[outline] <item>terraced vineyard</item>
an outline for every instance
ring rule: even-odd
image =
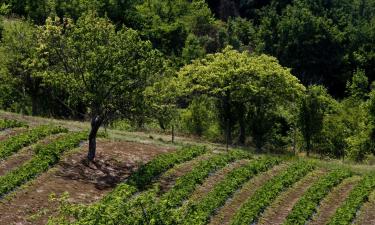
[[[86,138],[86,132],[72,132],[65,128],[51,125],[31,127],[16,121],[0,120],[2,130],[24,129],[4,138],[0,143],[0,165],[6,165],[7,169],[0,167],[0,224],[28,224],[45,224],[49,218],[48,224],[225,224],[231,225],[254,224],[375,224],[375,175],[373,170],[360,172],[348,167],[342,167],[335,164],[281,156],[254,155],[241,150],[220,151],[201,146],[188,146],[162,154],[158,153],[141,165],[119,179],[120,184],[114,186],[101,194],[100,198],[93,198],[89,201],[73,201],[67,197],[59,199],[60,212],[52,210],[56,205],[39,208],[36,213],[20,222],[8,215],[4,211],[10,212],[36,206],[26,204],[42,201],[25,199],[22,207],[13,202],[34,194],[45,197],[52,193],[39,193],[38,186],[51,179],[56,182],[53,177],[59,175],[53,171],[63,166],[60,161],[65,159],[65,153],[79,146]],[[83,184],[88,181],[83,180],[71,188],[83,192]],[[94,194],[101,189],[93,189],[91,198]],[[126,145],[124,141],[116,144]]]
[[[61,215],[50,220],[50,224],[190,224],[306,224],[310,223],[319,224],[350,224],[357,221],[356,215],[363,216],[368,213],[361,208],[365,204],[374,204],[368,201],[368,196],[375,191],[375,176],[366,174],[358,174],[348,169],[325,167],[311,161],[263,156],[254,156],[240,151],[234,150],[227,153],[214,153],[202,147],[191,147],[158,157],[143,166],[124,183],[120,185],[103,199],[96,203],[88,206],[71,204],[63,201]],[[340,203],[323,200],[337,187],[348,182],[354,183],[353,188],[343,194]],[[165,186],[166,181],[160,182],[163,173],[171,174],[185,164],[192,164],[195,166],[187,169],[182,174],[179,170],[179,177],[168,184],[171,188],[166,192],[161,186]],[[318,214],[322,202],[327,205],[332,204],[340,205],[330,205],[336,209],[325,222],[319,223]],[[205,160],[197,160],[202,154],[211,156]],[[275,210],[281,205],[285,206],[280,210]],[[247,196],[240,194],[247,191]],[[242,190],[246,188],[254,191]],[[273,210],[273,214],[266,213]],[[370,224],[366,222],[359,224]]]

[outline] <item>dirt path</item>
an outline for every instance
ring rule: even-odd
[[[192,194],[189,200],[192,201],[197,201],[206,195],[214,188],[216,184],[223,180],[229,173],[235,169],[245,165],[249,163],[250,161],[251,160],[244,159],[243,160],[239,160],[232,163],[220,170],[210,176],[205,180],[203,184],[198,187],[197,188]]]
[[[375,189],[370,196],[369,199],[369,201],[364,204],[361,209],[359,215],[357,220],[356,218],[356,223],[354,224],[361,225],[375,225]]]
[[[0,176],[4,175],[8,172],[14,169],[25,162],[31,159],[34,155],[34,146],[29,146],[22,149],[16,153],[12,155],[5,160],[0,160]],[[61,136],[61,134],[56,134],[58,135],[52,135],[41,140],[36,143],[37,144],[47,144]]]
[[[48,172],[43,174],[28,185],[15,192],[11,198],[0,203],[0,224],[12,225],[15,224],[19,225],[28,224],[32,225],[45,224],[49,216],[54,214],[57,210],[56,203],[48,201],[50,194],[53,193],[60,197],[64,192],[70,193],[70,201],[78,203],[91,203],[101,198],[139,166],[141,162],[147,162],[159,154],[174,150],[171,148],[163,148],[135,143],[121,142],[98,141],[98,145],[97,162],[86,167],[82,162],[85,159],[87,146],[81,147],[82,151],[76,151],[66,155],[62,161],[53,169]]]
[[[321,176],[325,174],[325,172],[318,170],[319,171],[314,171],[295,184],[280,195],[277,198],[266,210],[261,217],[258,223],[260,225],[278,225],[283,223],[286,218],[300,198]]]
[[[354,176],[356,177],[352,177],[345,180],[331,191],[326,197],[327,198],[323,199],[320,205],[317,213],[309,224],[314,225],[323,225],[329,222],[330,218],[333,216],[336,211],[342,204],[345,200],[348,195],[349,195],[350,191],[354,188],[356,183],[360,180],[360,177]]]
[[[248,182],[238,191],[234,195],[230,200],[228,200],[224,206],[218,210],[218,213],[211,218],[210,225],[224,225],[229,224],[236,212],[249,197],[253,195],[258,188],[262,186],[274,176],[278,174],[282,171],[287,168],[287,164],[283,164],[276,166],[269,170],[255,177]]]
[[[160,195],[169,191],[174,185],[177,179],[182,176],[189,172],[196,166],[201,162],[205,160],[208,160],[213,156],[212,153],[206,153],[191,160],[176,166],[165,173],[161,176],[158,183],[160,184],[160,191],[159,193]]]

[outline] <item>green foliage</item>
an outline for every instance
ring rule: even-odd
[[[341,109],[339,112],[325,116],[323,122],[323,126],[322,130],[320,134],[316,140],[315,149],[316,152],[321,154],[322,156],[326,156],[340,158],[344,157],[348,146],[347,139],[350,135],[350,132],[344,117]]]
[[[21,185],[37,176],[41,173],[47,170],[53,165],[57,163],[60,157],[63,152],[78,146],[81,141],[85,140],[87,136],[86,132],[82,132],[80,133],[70,133],[49,144],[45,145],[37,145],[35,148],[35,156],[30,160],[21,165],[15,169],[0,177],[0,197],[2,197],[8,193]]]
[[[0,41],[2,39],[2,35],[4,27],[3,26],[3,19],[1,15],[1,12],[0,15]]]
[[[316,15],[301,1],[294,1],[293,5],[287,7],[283,13],[276,28],[279,34],[275,51],[283,64],[294,69],[294,70],[304,82],[315,82],[320,79],[331,81],[332,77],[331,73],[338,69],[340,63],[339,58],[341,56],[339,38],[339,30],[333,25],[331,20],[322,16]]]
[[[282,191],[286,188],[292,185],[303,177],[315,167],[309,163],[304,161],[300,161],[293,164],[280,174],[270,180],[254,193],[254,195],[247,200],[236,213],[231,223],[232,225],[249,224],[255,222],[258,217],[264,210],[278,195]]]
[[[118,111],[124,114],[129,113],[138,105],[133,104],[141,98],[140,94],[149,83],[152,76],[156,73],[157,61],[156,52],[152,50],[149,42],[141,41],[136,31],[125,28],[116,31],[115,27],[108,19],[99,18],[94,13],[89,13],[80,18],[75,25],[70,19],[65,19],[63,24],[57,20],[48,19],[46,24],[39,32],[39,49],[40,63],[44,64],[47,70],[42,72],[48,81],[55,85],[68,89],[73,100],[82,99],[85,104],[89,106],[91,115],[98,115],[104,118]],[[133,108],[123,107],[130,104]]]
[[[40,126],[18,135],[13,136],[9,138],[4,141],[0,142],[0,159],[3,159],[8,157],[18,151],[24,147],[36,142],[50,135],[64,132],[68,132],[66,128],[57,127],[46,125],[42,126]]]
[[[311,218],[313,214],[316,210],[319,205],[320,201],[329,193],[331,189],[337,185],[344,179],[352,175],[347,171],[337,170],[333,171],[321,178],[309,188],[294,206],[292,210],[288,215],[284,224],[287,225],[293,225],[304,224]]]
[[[257,147],[263,146],[266,133],[272,129],[269,125],[260,131],[261,127],[257,126],[264,119],[268,119],[270,115],[274,115],[278,108],[283,106],[287,106],[290,101],[297,98],[301,95],[304,88],[295,77],[291,75],[289,70],[279,65],[277,60],[272,57],[264,55],[259,56],[251,55],[246,52],[241,53],[228,47],[223,52],[214,54],[207,55],[204,59],[193,61],[193,63],[182,68],[178,74],[177,82],[183,90],[181,96],[193,94],[204,95],[218,100],[218,109],[222,123],[230,142],[231,131],[234,125],[232,115],[235,105],[241,105],[246,104],[249,114],[249,123],[252,124],[251,131],[261,133],[256,138]]]
[[[168,60],[164,62],[163,71],[163,76],[160,80],[156,81],[144,91],[147,106],[148,106],[150,111],[152,112],[153,118],[157,120],[161,129],[165,130],[168,128],[174,128],[177,124],[178,115],[176,103],[176,96],[180,90],[172,78],[175,73],[175,68],[170,64],[172,63]]]
[[[184,49],[183,47],[182,53],[182,57],[187,64],[191,62],[192,60],[202,58],[205,54],[206,53],[204,48],[203,48],[201,43],[198,37],[193,34],[189,34],[186,39]]]
[[[178,220],[178,224],[204,224],[208,223],[210,216],[214,211],[225,203],[227,199],[247,181],[259,173],[267,170],[280,162],[280,160],[267,158],[263,158],[249,163],[239,168],[235,169],[228,174],[224,179],[214,186],[213,190],[201,199],[197,201],[192,202],[188,201],[183,207],[179,209],[176,213]]]
[[[310,0],[251,1],[155,0],[4,0],[0,5],[0,29],[2,40],[0,46],[0,108],[21,113],[68,118],[72,117],[82,119],[88,114],[94,119],[99,118],[99,124],[109,124],[111,120],[127,119],[134,128],[146,128],[148,124],[158,122],[163,131],[170,129],[185,133],[195,133],[211,140],[240,144],[254,144],[258,150],[265,149],[281,151],[287,148],[293,136],[294,145],[298,121],[308,149],[312,149],[323,155],[341,157],[345,155],[355,160],[361,160],[374,151],[373,130],[374,124],[364,112],[367,104],[360,103],[368,99],[368,83],[374,79],[375,0],[314,1]],[[324,84],[329,91],[323,91],[340,98],[346,93],[359,102],[349,107],[333,101],[333,111],[317,110],[307,107],[307,99],[314,100],[308,92],[298,120],[298,111],[293,103],[298,103],[304,89],[291,73],[297,76],[304,85]],[[197,95],[215,99],[216,109],[210,108],[209,120],[202,120],[204,103],[195,103]],[[188,108],[188,103],[192,103],[189,110],[184,110],[180,122],[178,108]],[[354,123],[355,113],[365,122]],[[274,55],[278,60],[263,54]],[[226,48],[230,44],[234,49]]]
[[[236,17],[234,18],[229,18],[227,24],[227,28],[228,44],[239,50],[247,50],[251,52],[255,51],[260,44],[261,41],[259,39],[256,32],[256,28],[253,23],[253,22],[240,17]]]
[[[27,124],[23,122],[15,120],[4,119],[0,119],[0,130],[3,130],[11,128],[23,127],[27,127]]]
[[[369,132],[363,131],[359,133],[354,135],[347,138],[347,144],[348,146],[346,150],[346,154],[348,158],[353,160],[357,162],[359,162],[363,161],[370,152],[371,150],[371,144],[369,138]]]
[[[375,187],[375,177],[370,175],[366,176],[356,185],[342,205],[337,209],[335,215],[331,219],[328,224],[330,225],[339,224],[352,224],[353,220],[361,206],[368,198],[371,193]]]
[[[175,1],[167,0],[151,0],[137,6],[137,10],[141,18],[142,22],[141,33],[148,39],[152,41],[153,45],[167,55],[181,56],[186,41],[190,46],[191,42],[187,40],[189,33],[191,39],[191,35],[202,36],[208,33],[212,26],[213,18],[210,11],[204,1],[200,0],[189,1],[185,0],[179,0]],[[190,53],[186,52],[191,50],[185,50],[184,56],[188,59],[195,56]]]
[[[325,88],[321,86],[310,86],[300,106],[299,121],[300,128],[306,145],[306,148],[308,155],[311,150],[314,139],[318,137],[322,131],[323,127],[323,123],[325,115],[327,112],[332,101],[331,97],[328,94]]]
[[[36,37],[35,29],[31,23],[16,20],[14,21],[7,21],[5,24],[2,41],[0,48],[0,67],[2,71],[0,78],[4,83],[0,84],[3,94],[0,101],[2,103],[0,107],[7,109],[15,109],[23,112],[27,111],[26,107],[33,105],[34,114],[38,111],[36,103],[37,99],[41,94],[41,79],[34,74],[34,70],[35,66],[32,58],[36,50],[36,45],[35,41]],[[21,109],[14,105],[20,103]],[[28,99],[27,93],[30,97]]]
[[[357,71],[353,74],[352,81],[347,83],[347,89],[350,95],[351,96],[357,99],[361,100],[366,99],[368,92],[369,84],[368,79],[365,74],[364,70],[357,69]]]
[[[211,128],[215,126],[215,122],[217,121],[215,113],[215,107],[214,103],[211,99],[203,97],[199,97],[201,98],[196,98],[192,101],[187,109],[182,111],[181,114],[182,129],[199,136],[212,137],[219,134],[211,134],[212,129]]]

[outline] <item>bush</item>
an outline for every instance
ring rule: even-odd
[[[216,111],[214,103],[212,100],[206,97],[199,97],[201,98],[194,99],[189,106],[189,107],[181,112],[181,119],[182,125],[181,129],[187,131],[191,134],[197,135],[198,136],[202,136],[206,137],[210,139],[217,139],[218,136],[220,136],[220,130],[219,126],[217,122],[217,116],[215,113]]]

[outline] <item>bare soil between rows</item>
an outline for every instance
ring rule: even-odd
[[[82,146],[80,151],[66,155],[62,161],[52,170],[41,175],[28,185],[11,194],[10,199],[0,202],[0,225],[11,225],[15,224],[20,225],[28,224],[32,225],[45,224],[50,216],[56,214],[58,210],[58,206],[56,202],[49,201],[49,196],[53,193],[60,197],[65,192],[69,193],[71,202],[87,204],[94,202],[100,199],[133,172],[142,164],[148,162],[156,156],[174,150],[173,148],[168,148],[128,142],[115,142],[100,140],[97,144],[97,157],[95,162],[88,165],[85,163],[87,145]]]

